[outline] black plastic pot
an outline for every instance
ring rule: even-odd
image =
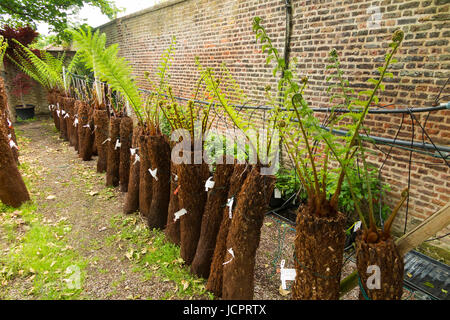
[[[35,106],[27,103],[25,108],[23,105],[16,105],[15,108],[16,112],[16,116],[18,120],[24,120],[33,119],[35,116]]]

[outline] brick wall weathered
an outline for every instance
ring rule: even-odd
[[[334,47],[338,50],[345,75],[356,90],[360,90],[366,86],[365,81],[376,74],[374,70],[383,63],[393,31],[399,28],[405,31],[405,39],[397,56],[399,61],[391,67],[395,78],[386,80],[386,91],[380,95],[382,104],[393,104],[395,108],[431,107],[435,97],[449,76],[450,56],[450,0],[422,0],[418,1],[384,0],[361,1],[337,0],[293,1],[293,6],[293,29],[291,41],[291,58],[298,59],[297,72],[300,76],[308,75],[309,83],[305,96],[313,107],[327,107],[329,100],[325,78],[328,52]],[[174,95],[190,97],[198,74],[194,59],[197,55],[204,66],[217,67],[224,61],[250,100],[252,105],[265,105],[264,89],[267,84],[275,88],[276,80],[272,74],[272,66],[265,66],[265,57],[255,39],[252,29],[252,18],[260,16],[275,46],[283,53],[286,19],[285,0],[172,0],[159,5],[113,21],[100,27],[101,31],[107,34],[108,44],[119,43],[121,55],[131,62],[140,87],[149,88],[143,72],[155,73],[162,53],[168,46],[173,35],[177,37],[176,51],[171,71]],[[407,231],[450,200],[450,170],[442,160],[414,152],[411,168],[409,213]],[[434,143],[448,146],[450,138],[450,110],[444,110],[427,114],[414,114],[417,118],[414,122],[410,115],[380,115],[370,116],[367,121],[371,134],[392,139],[400,126],[399,140],[411,140],[413,131],[415,141],[422,141],[422,132],[418,123],[423,124]],[[382,169],[382,179],[393,187],[387,201],[390,205],[408,183],[409,151],[394,147]],[[391,147],[378,145],[370,160],[380,166]],[[403,207],[396,221],[397,230],[402,231],[406,213]],[[447,236],[439,243],[448,249],[450,242]],[[447,87],[440,96],[448,96],[450,92]],[[450,232],[448,227],[437,235]]]

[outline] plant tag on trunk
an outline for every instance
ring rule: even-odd
[[[48,107],[49,111],[52,111],[52,105],[49,104]]]
[[[116,141],[115,147],[115,151],[116,150],[121,147],[121,144],[118,138]]]
[[[12,139],[12,134],[8,134],[8,139],[12,140],[10,139]]]
[[[130,148],[130,152],[131,156],[135,155],[136,153],[136,149],[134,148]]]
[[[232,210],[234,201],[234,197],[231,198],[227,200],[227,205],[225,206],[229,207],[229,218],[232,219]]]
[[[138,154],[135,155],[135,160],[133,164],[134,165],[138,162],[140,162],[140,158]]]
[[[67,112],[64,117],[64,118],[68,118],[69,116],[69,114]]]
[[[56,110],[57,116],[60,117],[60,111],[58,110]]]
[[[74,123],[73,122],[74,127],[78,127],[77,126],[79,122],[78,118],[75,118]]]
[[[103,143],[102,141],[102,145],[109,141],[111,141],[111,138],[107,138]]]
[[[9,143],[9,145],[11,149],[15,148],[18,149],[17,145],[16,144],[13,140],[10,140]]]
[[[223,265],[225,265],[231,262],[235,257],[234,253],[232,248],[231,248],[227,250],[230,254],[232,257],[231,259],[223,263]]]
[[[152,176],[156,181],[158,181],[157,174],[157,168],[156,168],[153,170],[152,170],[149,168],[148,170]]]
[[[66,114],[65,110],[61,110],[61,115],[65,116],[64,115]]]
[[[88,124],[86,125],[84,125],[83,128],[89,128],[90,130],[90,125]]]
[[[209,191],[210,189],[214,188],[215,183],[216,182],[212,181],[213,177],[212,177],[208,178],[208,179],[205,184],[205,191]]]
[[[7,119],[8,127],[11,128],[12,128],[12,124],[10,120],[9,119],[8,117]]]
[[[275,188],[274,191],[274,198],[276,199],[280,199],[281,197],[281,191],[279,189]]]
[[[286,283],[286,281],[295,281],[296,275],[296,269],[290,269],[284,268],[285,264],[285,260],[284,259],[281,261],[280,270],[280,277],[282,284],[282,288],[283,290],[287,290]]]
[[[175,218],[174,216],[174,222],[175,222],[180,219],[180,217],[186,214],[187,214],[187,210],[183,208],[183,209],[180,210],[174,214]]]
[[[178,176],[176,174],[172,173],[174,176],[174,181],[177,182],[178,180]]]
[[[360,229],[362,223],[361,221],[357,221],[355,224],[353,232],[355,232]]]

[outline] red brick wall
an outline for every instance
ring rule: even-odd
[[[297,71],[300,76],[307,75],[311,81],[305,96],[313,107],[328,107],[329,97],[326,92],[325,69],[328,51],[334,47],[338,50],[346,76],[357,91],[363,88],[367,79],[375,75],[374,70],[382,64],[393,31],[399,28],[405,31],[405,39],[397,57],[399,62],[392,66],[394,79],[386,81],[386,91],[380,95],[380,101],[385,104],[394,103],[396,108],[429,107],[450,74],[450,16],[449,12],[450,0],[403,1],[399,0],[369,1],[330,0],[300,1],[293,0],[293,27],[291,47],[291,56],[298,59]],[[194,59],[197,55],[204,66],[216,67],[225,62],[253,105],[264,105],[264,87],[269,84],[275,86],[276,80],[272,75],[272,66],[265,66],[265,59],[252,31],[252,18],[260,15],[272,41],[283,52],[286,13],[283,0],[173,0],[166,3],[114,21],[101,27],[101,31],[107,33],[108,43],[119,43],[121,54],[132,63],[139,86],[149,88],[143,76],[145,71],[155,73],[162,52],[168,47],[172,34],[177,37],[177,49],[171,70],[173,87],[176,95],[190,97],[197,75]],[[450,200],[450,170],[439,159],[414,153],[411,169],[411,193],[408,230]],[[394,199],[407,184],[409,152],[395,147],[382,172],[382,179],[393,186],[391,195]],[[426,122],[426,129],[436,144],[450,146],[450,111],[433,112]],[[373,135],[392,138],[401,123],[402,115],[379,115],[369,117],[367,121]],[[398,139],[411,140],[412,122],[410,116],[406,115]],[[379,28],[370,28],[368,21],[373,14],[367,11],[370,6],[375,6],[380,14]],[[397,230],[403,230],[405,210],[403,207],[397,221]],[[371,161],[379,165],[384,158],[382,152],[377,151],[377,155],[371,156]],[[415,141],[421,140],[422,134],[417,122],[414,122]],[[427,114],[416,114],[420,122],[424,123]],[[446,247],[450,244],[447,237],[440,244]],[[389,147],[379,146],[380,150],[387,151]],[[442,95],[450,95],[450,90],[446,89]],[[448,228],[439,234],[450,232]]]

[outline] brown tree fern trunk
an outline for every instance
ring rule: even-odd
[[[120,192],[127,192],[128,190],[129,179],[130,171],[130,148],[132,143],[133,129],[133,120],[129,117],[123,117],[121,121],[120,128],[120,139],[121,143],[120,154],[120,165],[119,169],[120,185]]]
[[[0,116],[0,200],[5,204],[17,208],[30,199],[30,197],[18,168],[9,144],[8,131],[4,124],[5,120],[1,114]]]
[[[274,188],[276,180],[275,176],[261,175],[260,166],[254,166],[244,183],[239,194],[238,200],[227,238],[227,250],[233,250],[234,254],[234,259],[229,252],[226,256],[226,263],[223,267],[223,290],[222,297],[229,300],[244,299],[244,300],[253,299],[254,289],[254,271],[256,252],[259,245],[261,229],[270,198]]]
[[[80,158],[84,161],[90,161],[92,158],[92,146],[93,142],[92,137],[92,130],[95,128],[90,127],[89,118],[89,107],[87,103],[83,101],[78,101],[78,117],[79,121],[78,128],[79,152]]]
[[[67,141],[68,139],[67,132],[67,128],[65,116],[66,112],[65,103],[65,97],[62,95],[61,94],[58,98],[58,102],[60,107],[59,119],[60,125],[60,138]]]
[[[139,211],[139,192],[140,170],[140,161],[136,161],[139,157],[140,151],[139,144],[140,136],[142,132],[142,127],[138,126],[134,128],[133,133],[132,146],[135,150],[135,155],[131,156],[130,169],[130,174],[128,187],[128,191],[125,198],[124,209],[124,214],[130,214]]]
[[[146,218],[148,217],[152,200],[152,188],[153,178],[148,170],[150,169],[151,165],[149,157],[148,146],[148,135],[146,134],[144,129],[140,138],[140,174],[139,197],[139,210],[142,216]]]
[[[214,183],[214,187],[208,192],[206,205],[202,221],[201,231],[195,256],[191,266],[191,272],[199,277],[208,278],[210,271],[211,264],[216,242],[217,236],[222,220],[223,212],[223,208],[226,207],[228,193],[230,185],[230,181],[234,168],[234,164],[226,164],[225,159],[223,164],[218,164],[213,179]]]
[[[218,233],[216,238],[216,242],[214,252],[210,269],[210,273],[207,284],[206,289],[211,292],[217,297],[222,297],[223,279],[223,265],[227,251],[227,246],[226,242],[231,222],[229,215],[229,207],[225,207],[222,211],[222,219]],[[251,167],[245,164],[238,164],[234,166],[233,173],[230,180],[230,187],[228,193],[227,200],[233,198],[234,198],[232,212],[233,213],[238,198],[239,192],[248,174],[251,170]]]
[[[180,245],[180,219],[175,220],[175,213],[181,209],[180,207],[178,193],[179,189],[177,164],[176,166],[172,161],[171,166],[171,175],[170,194],[170,198],[168,210],[168,214],[167,223],[165,231],[166,238],[171,242],[177,245]]]
[[[292,298],[298,300],[335,300],[339,299],[339,292],[342,263],[345,241],[345,233],[344,229],[346,220],[345,214],[339,213],[331,217],[319,217],[313,213],[308,204],[300,207],[297,213],[295,247],[295,257],[296,279],[293,285],[292,292]]]
[[[148,145],[149,156],[152,170],[156,170],[156,179],[153,180],[152,185],[152,200],[148,216],[147,217],[147,223],[149,228],[164,229],[167,223],[168,211],[170,196],[170,162],[171,152],[169,143],[167,139],[164,135],[156,135],[154,136],[149,136]]]
[[[98,156],[97,163],[97,172],[100,173],[106,172],[107,170],[108,148],[109,144],[107,140],[109,136],[109,120],[108,115],[106,110],[98,110],[98,109],[94,111],[94,121],[96,128],[96,132],[95,139],[97,147]]]
[[[404,265],[403,257],[399,254],[392,238],[389,238],[385,241],[381,241],[377,243],[368,243],[362,239],[361,233],[357,235],[356,244],[356,256],[358,273],[360,278],[360,299],[381,300],[401,300],[403,289]],[[368,289],[367,281],[374,271],[368,272],[368,266],[375,266],[379,267],[380,285],[379,289],[375,288]],[[372,280],[369,284],[373,285]]]
[[[79,154],[79,138],[78,129],[79,123],[77,123],[79,118],[78,107],[79,109],[79,104],[78,100],[75,100],[73,109],[74,111],[74,120],[72,124],[73,129],[74,143],[74,148]]]
[[[108,154],[106,180],[106,186],[111,186],[115,187],[119,185],[120,180],[119,176],[120,156],[120,147],[116,147],[117,142],[120,141],[120,129],[121,117],[111,117],[110,120],[109,136],[110,140],[108,144]]]
[[[205,183],[209,175],[209,169],[206,163],[200,164],[181,164],[178,166],[179,184],[180,182],[179,196],[180,208],[184,209],[188,212],[180,218],[181,256],[187,265],[191,264],[195,255],[196,250],[201,229],[201,224],[207,197],[205,190]]]

